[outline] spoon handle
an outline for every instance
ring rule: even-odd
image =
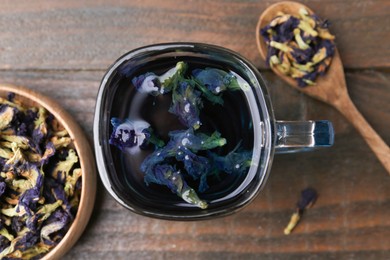
[[[337,102],[336,107],[355,127],[360,133],[382,164],[390,175],[390,148],[377,133],[369,124],[358,110],[351,100],[347,94],[342,100],[342,102]]]

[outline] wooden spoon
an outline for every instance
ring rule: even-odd
[[[388,172],[390,175],[390,148],[368,123],[357,109],[351,100],[348,94],[342,63],[337,49],[335,49],[335,53],[330,66],[325,76],[318,77],[314,86],[308,86],[303,88],[298,86],[296,81],[290,77],[285,75],[273,68],[274,72],[291,86],[308,95],[331,105],[341,112],[354,126],[360,133]],[[276,17],[278,12],[297,15],[300,9],[305,8],[311,15],[314,12],[304,5],[296,2],[289,2],[287,1],[274,4],[267,8],[262,14],[259,19],[256,30],[256,39],[258,48],[263,59],[265,60],[267,55],[267,46],[260,34],[260,29],[269,24],[272,19]]]

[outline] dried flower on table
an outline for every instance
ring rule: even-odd
[[[297,202],[297,206],[296,210],[291,217],[290,221],[284,230],[284,234],[286,235],[290,234],[293,229],[295,228],[299,221],[301,216],[303,213],[305,209],[309,208],[314,204],[317,199],[318,196],[317,191],[311,188],[307,188],[301,192],[301,195],[299,201]]]
[[[331,62],[334,52],[334,41],[335,37],[331,35],[328,29],[328,22],[321,20],[318,16],[309,14],[306,9],[301,9],[298,16],[294,16],[289,14],[279,13],[268,25],[261,29],[260,33],[268,46],[267,56],[266,61],[268,65],[276,69],[283,74],[291,77],[295,79],[300,87],[304,87],[308,85],[314,85],[318,75],[324,75]]]
[[[78,206],[78,199],[80,195],[81,172],[76,152],[70,148],[71,140],[66,130],[60,126],[56,120],[42,107],[30,107],[24,106],[16,99],[14,94],[10,94],[8,99],[0,98],[0,236],[0,258],[9,259],[17,258],[26,259],[35,259],[41,257],[61,241],[76,215]]]

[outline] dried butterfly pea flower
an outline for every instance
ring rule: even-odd
[[[32,134],[32,137],[35,143],[39,145],[44,138],[46,137],[47,133],[47,126],[46,121],[47,117],[46,110],[42,107],[40,107],[38,112],[38,116],[36,120],[34,122],[34,130]]]
[[[19,111],[20,111],[24,112],[26,109],[19,101],[15,100],[10,101],[4,98],[0,97],[0,105],[4,105],[9,106],[15,108]]]
[[[78,204],[80,193],[81,171],[78,167],[78,157],[74,150],[68,148],[72,141],[67,132],[44,108],[24,107],[21,103],[14,99],[14,95],[9,95],[8,100],[0,97],[0,116],[1,120],[0,137],[0,213],[0,258],[13,258],[28,259],[39,256],[47,252],[60,241],[65,234],[77,211]],[[66,216],[67,221],[60,225],[54,225],[51,216],[60,209]]]
[[[42,227],[40,236],[41,240],[48,244],[53,244],[54,242],[50,237],[50,235],[64,228],[68,222],[68,220],[64,221],[57,221],[46,225]]]
[[[52,171],[52,176],[55,180],[59,180],[62,183],[64,183],[70,171],[73,167],[78,161],[78,157],[76,153],[73,149],[69,149],[68,154],[68,155],[65,160],[66,161],[59,161],[56,165],[54,169]]]
[[[295,227],[298,223],[302,214],[303,214],[304,210],[310,207],[314,204],[317,199],[318,195],[316,191],[312,188],[307,188],[301,192],[301,195],[299,201],[297,202],[297,206],[296,210],[292,215],[290,219],[290,221],[284,230],[284,234],[287,235],[291,233],[291,232]]]
[[[82,172],[80,168],[78,168],[73,170],[73,174],[72,175],[68,174],[66,178],[66,180],[64,190],[68,198],[73,196],[75,192],[77,181],[81,178],[82,174]]]
[[[4,106],[4,105],[0,107],[0,130],[2,130],[8,127],[13,119],[15,114],[15,109],[9,106]]]
[[[268,46],[268,49],[266,61],[269,65],[282,73],[295,79],[300,87],[311,85],[315,85],[315,81],[318,75],[323,75],[329,66],[334,53],[334,41],[335,37],[329,33],[327,21],[323,21],[315,15],[309,15],[306,9],[301,9],[298,16],[280,13],[266,26],[261,29],[260,33]]]

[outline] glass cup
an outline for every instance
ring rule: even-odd
[[[321,147],[328,147],[333,144],[334,136],[332,125],[329,121],[276,121],[268,92],[260,73],[249,61],[233,51],[216,46],[199,43],[169,43],[147,46],[131,51],[120,58],[109,68],[102,80],[97,98],[94,121],[94,141],[97,164],[102,182],[109,193],[124,207],[136,213],[151,217],[175,220],[197,220],[230,214],[242,208],[255,198],[264,185],[269,174],[274,154],[312,150]],[[220,122],[218,129],[228,136],[229,150],[238,144],[252,150],[252,162],[246,174],[237,177],[227,177],[211,186],[211,191],[198,195],[207,201],[208,207],[203,209],[187,203],[164,187],[149,186],[145,185],[140,166],[147,153],[136,155],[125,154],[108,143],[113,129],[110,120],[114,117],[123,119],[135,114],[141,117],[145,117],[159,125],[163,132],[171,130],[178,126],[162,112],[165,105],[152,97],[145,99],[145,95],[141,95],[131,83],[131,79],[141,73],[172,68],[180,60],[206,67],[214,67],[233,72],[242,83],[242,92],[233,94],[225,94],[227,101],[224,106],[205,107],[204,118],[213,129],[213,122]],[[137,107],[140,102],[146,102],[142,108]]]

